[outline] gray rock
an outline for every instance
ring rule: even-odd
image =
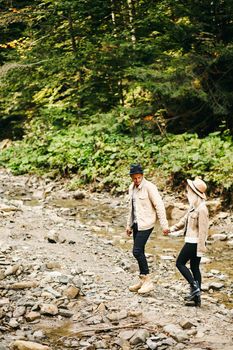
[[[173,338],[169,337],[170,338],[167,338],[161,341],[162,344],[165,345],[169,346],[170,347],[174,346],[176,343],[176,342]]]
[[[209,289],[209,283],[203,283],[201,286],[201,290],[204,291],[208,291]]]
[[[72,276],[62,275],[58,277],[58,281],[63,284],[69,284],[67,283],[71,282],[72,278],[70,277]]]
[[[226,219],[229,215],[229,213],[227,212],[221,212],[216,216],[220,219]]]
[[[10,285],[9,287],[10,289],[19,290],[23,289],[34,288],[38,286],[38,285],[37,281],[20,281],[22,282],[17,282]]]
[[[107,315],[107,317],[110,321],[115,322],[113,321],[118,321],[122,319],[127,318],[127,312],[124,310],[122,310],[122,311],[114,313],[111,313]]]
[[[24,315],[26,311],[26,310],[25,306],[22,306],[18,307],[14,310],[13,315],[13,317],[17,318]]]
[[[119,338],[126,340],[128,340],[132,338],[135,333],[135,330],[124,330],[126,331],[121,331],[118,336],[119,336]]]
[[[47,286],[49,287],[45,288],[45,291],[49,292],[51,294],[57,298],[61,297],[61,294],[55,290],[51,287]]]
[[[225,234],[214,234],[210,237],[215,241],[223,241],[227,240],[227,235]]]
[[[75,286],[80,289],[81,289],[83,285],[83,281],[82,278],[78,277],[80,276],[76,276],[74,277],[73,277],[72,281]]]
[[[175,259],[174,256],[168,255],[160,255],[160,259],[163,260],[168,260],[173,261]]]
[[[187,206],[182,203],[178,203],[172,204],[168,203],[170,204],[167,207],[166,205],[166,210],[168,218],[176,221],[180,219],[184,214],[187,208]]]
[[[61,315],[61,316],[69,318],[73,316],[73,312],[70,311],[66,309],[60,308],[59,309],[59,315]]]
[[[129,342],[131,343],[129,344],[136,345],[141,343],[145,343],[147,338],[148,338],[150,334],[149,333],[147,330],[143,329],[138,329],[140,330],[137,330],[133,337],[132,337]]]
[[[10,303],[10,302],[9,298],[5,298],[5,297],[1,299],[0,300],[0,307],[6,305]]]
[[[209,285],[209,289],[218,290],[222,289],[223,287],[224,289],[224,283],[218,282],[211,282]]]
[[[19,326],[19,324],[17,320],[13,318],[9,321],[9,326],[12,328],[18,328]]]
[[[45,265],[47,269],[57,269],[55,268],[60,269],[61,268],[61,264],[57,262],[47,262],[49,263],[45,263],[47,264]]]
[[[58,243],[59,241],[59,235],[57,231],[53,229],[51,230],[47,233],[46,237],[49,243]]]
[[[58,309],[56,305],[52,304],[43,304],[40,306],[40,310],[41,314],[53,315],[57,315],[58,313]]]
[[[187,319],[183,319],[185,320],[180,321],[180,323],[179,323],[182,328],[185,329],[190,329],[195,326],[195,324],[189,320]]]
[[[80,293],[80,289],[72,285],[69,286],[64,290],[63,295],[70,299],[72,299],[76,298],[79,294]]]
[[[109,349],[107,342],[104,340],[100,340],[96,342],[95,343],[95,348],[98,349]]]
[[[2,270],[0,270],[0,281],[4,279],[6,276],[5,277],[5,272]]]
[[[38,330],[33,333],[33,338],[36,340],[40,340],[45,338],[46,336],[42,330]]]
[[[201,258],[201,264],[211,263],[209,262],[211,262],[211,258],[204,256]]]
[[[42,345],[38,343],[30,342],[31,341],[15,340],[11,345],[14,350],[48,350],[52,349],[47,346]]]
[[[15,275],[17,272],[17,270],[21,267],[19,266],[21,265],[18,264],[8,267],[6,271],[5,272],[5,276]]]
[[[183,330],[180,326],[174,324],[170,324],[168,325],[167,325],[163,328],[166,333],[167,333],[177,341],[180,342],[182,342],[190,338],[188,336]]]
[[[77,200],[80,200],[85,198],[85,193],[80,191],[75,191],[73,194],[73,198]]]
[[[154,349],[163,350],[163,349],[165,350],[170,347],[172,348],[176,345],[176,341],[172,338],[167,338],[165,337],[164,339],[157,341],[159,340],[153,339],[157,337],[152,337],[147,340],[147,344],[150,349]]]
[[[146,342],[147,345],[149,349],[154,350],[156,350],[158,347],[159,346],[158,343],[155,342],[150,339],[149,338]]]
[[[233,240],[231,240],[227,242],[227,244],[229,247],[233,247]]]
[[[120,349],[125,350],[130,350],[131,348],[130,343],[126,340],[122,338],[117,338],[114,343],[120,347]]]
[[[35,321],[35,320],[40,318],[41,316],[39,312],[31,311],[29,312],[25,315],[25,319],[29,322]]]

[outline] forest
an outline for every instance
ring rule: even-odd
[[[0,0],[0,166],[10,169],[14,174],[35,173],[55,178],[61,176],[70,177],[70,188],[91,184],[95,190],[107,190],[114,194],[122,193],[127,189],[129,164],[139,162],[145,167],[148,176],[164,180],[162,185],[177,189],[187,177],[201,176],[208,183],[209,195],[220,196],[227,207],[233,204],[233,144],[232,140],[233,122],[233,0],[53,0]]]

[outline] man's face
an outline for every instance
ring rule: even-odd
[[[131,178],[135,186],[138,187],[141,183],[143,178],[143,174],[135,174],[131,175]]]

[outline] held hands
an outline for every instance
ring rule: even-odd
[[[132,229],[128,227],[127,226],[126,231],[127,236],[131,236],[132,232]],[[170,232],[171,232],[169,228],[165,229],[163,229],[163,235],[167,236]]]
[[[163,235],[166,236],[171,232],[169,228],[165,229],[163,229]]]

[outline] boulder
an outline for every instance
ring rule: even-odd
[[[28,341],[16,340],[18,341],[14,341],[11,345],[11,349],[14,350],[50,350],[52,349],[47,346],[45,346],[38,343]]]

